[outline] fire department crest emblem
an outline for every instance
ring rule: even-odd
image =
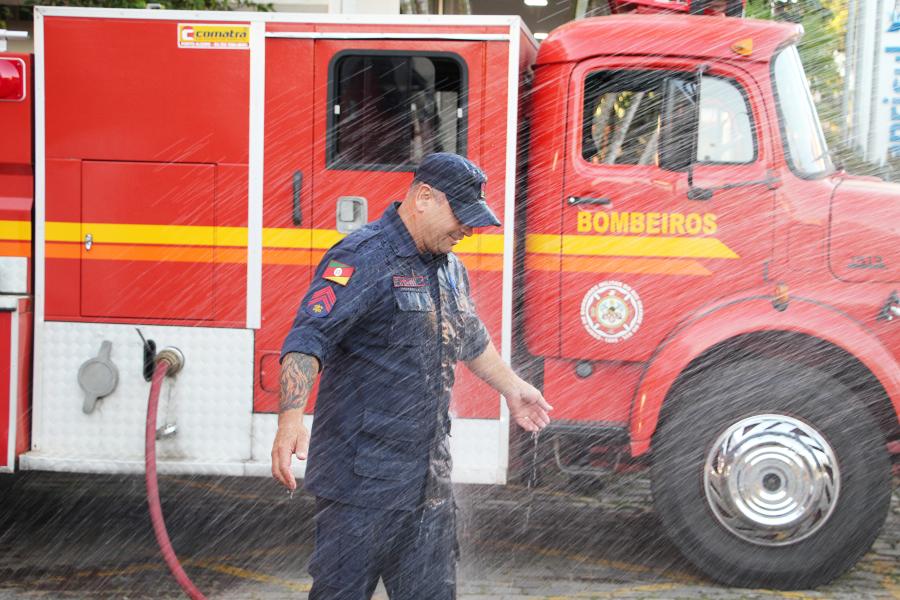
[[[643,316],[642,302],[636,291],[626,284],[616,281],[604,281],[594,286],[584,297],[581,307],[581,318],[584,326],[591,336],[608,343],[618,343],[631,338],[639,329]]]

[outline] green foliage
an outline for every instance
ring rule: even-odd
[[[837,56],[844,51],[847,10],[847,0],[748,0],[746,11],[747,17],[799,22],[803,26],[804,34],[798,47],[822,120],[827,125],[826,130],[833,129],[840,118],[840,106],[844,80],[838,69]]]
[[[804,13],[802,20],[805,33],[799,45],[800,54],[812,89],[817,102],[819,113],[827,136],[832,140],[836,139],[840,131],[841,105],[843,90],[843,78],[839,72],[835,58],[844,48],[844,36],[837,33],[831,26],[836,17],[830,10],[823,8]]]
[[[4,29],[8,28],[7,22],[11,21],[30,21],[32,18],[32,6],[24,6],[0,4],[0,29]]]
[[[844,76],[840,69],[840,61],[845,51],[848,5],[849,0],[748,0],[745,13],[749,18],[776,19],[798,22],[804,27],[804,34],[798,46],[800,54],[829,146],[840,163],[851,172],[862,173],[873,173],[873,167],[863,162],[855,152],[844,144],[841,135],[843,115]]]
[[[31,21],[33,17],[33,9],[34,5],[53,6],[102,7],[107,8],[146,8],[148,3],[154,3],[161,4],[165,9],[180,10],[215,10],[219,11],[248,10],[266,12],[273,11],[272,3],[255,2],[251,0],[158,0],[154,1],[140,0],[25,0],[24,4],[0,4],[0,28],[6,28],[7,21]]]
[[[769,0],[747,0],[745,8],[745,15],[747,18],[766,19],[771,19],[772,13]]]

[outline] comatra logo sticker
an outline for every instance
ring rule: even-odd
[[[635,290],[626,284],[616,281],[604,281],[594,286],[584,297],[581,307],[581,318],[584,326],[591,336],[608,343],[619,343],[632,337],[639,329],[643,316],[643,307],[639,296]]]
[[[178,47],[183,48],[232,49],[249,49],[250,31],[250,25],[204,24],[196,24],[178,23]]]

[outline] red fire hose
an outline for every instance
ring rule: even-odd
[[[156,463],[156,425],[159,396],[163,381],[167,374],[173,374],[182,368],[180,352],[166,349],[158,354],[149,394],[145,438],[145,477],[148,503],[154,532],[165,561],[174,577],[189,597],[195,600],[206,600],[205,596],[199,591],[184,571],[173,549],[166,529],[159,496]]]

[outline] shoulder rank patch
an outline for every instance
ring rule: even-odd
[[[336,301],[336,297],[332,286],[327,286],[312,294],[305,308],[306,312],[311,316],[318,318],[326,317],[331,311]]]
[[[346,286],[350,280],[355,270],[354,267],[337,261],[331,260],[322,275],[323,279],[336,283],[342,286]]]
[[[425,287],[425,277],[421,275],[404,276],[398,275],[393,275],[393,288],[404,287],[408,288],[411,287]]]

